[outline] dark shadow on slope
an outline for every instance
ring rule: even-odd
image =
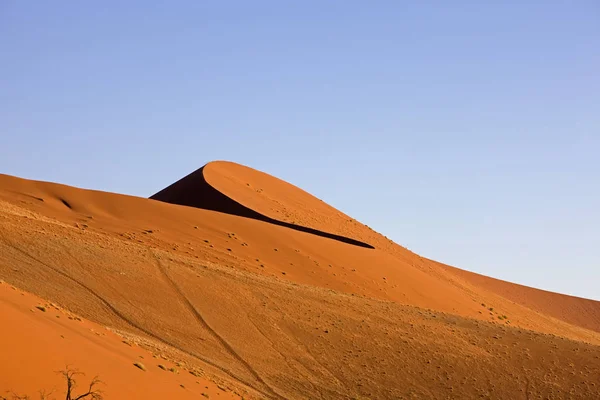
[[[150,199],[156,200],[168,203],[204,209],[257,220],[335,240],[345,243],[361,247],[373,249],[374,247],[366,243],[350,238],[343,236],[325,232],[319,230],[274,219],[257,212],[241,204],[212,187],[205,179],[202,167],[150,197]]]

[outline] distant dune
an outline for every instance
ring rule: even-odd
[[[0,390],[34,394],[37,389],[59,382],[53,372],[66,362],[79,364],[88,375],[102,375],[111,398],[130,398],[136,384],[153,389],[140,398],[185,398],[209,389],[211,398],[240,395],[246,398],[509,398],[600,398],[600,302],[543,291],[474,274],[421,257],[293,185],[256,170],[230,162],[212,162],[146,199],[0,175],[0,278],[7,282],[0,287],[0,321],[12,331],[0,333],[0,349],[12,349],[8,361],[0,372]],[[97,332],[110,328],[127,338],[70,331],[76,324],[62,315],[79,315]],[[52,353],[28,349],[28,341],[59,349],[60,335],[78,337],[71,347]],[[31,364],[38,356],[42,362],[30,367],[36,378],[8,365],[19,364],[21,358]],[[31,308],[33,303],[53,302],[57,318]],[[179,375],[159,368],[162,357],[179,364]],[[24,331],[35,324],[36,334],[25,340],[13,333]],[[98,362],[80,356],[93,344]],[[133,358],[141,356],[147,372],[133,366]],[[29,293],[23,296],[12,294],[9,285]],[[139,343],[133,350],[121,340]]]

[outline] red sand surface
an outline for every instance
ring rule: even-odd
[[[494,280],[431,261],[405,249],[307,193],[270,175],[233,163],[215,161],[148,199],[88,190],[0,175],[0,278],[84,318],[127,335],[146,351],[176,360],[247,398],[562,398],[594,398],[600,394],[600,303]],[[106,381],[101,367],[118,361],[108,342],[97,360],[85,356],[85,350],[72,347],[79,368]],[[39,380],[27,385],[14,373],[0,387],[30,393],[52,382]],[[12,316],[5,306],[0,309],[0,322],[22,330],[30,323]],[[59,383],[60,379],[53,371],[62,367],[41,363],[36,368]],[[10,365],[21,350],[27,355],[26,344],[20,341],[7,359]],[[141,372],[123,359],[123,377]],[[92,346],[94,334],[81,339],[81,346]],[[115,380],[110,387],[135,390]],[[52,332],[51,327],[43,325],[39,332]],[[127,398],[166,398],[141,395]],[[160,387],[170,390],[171,380]],[[42,352],[39,359],[52,359]]]

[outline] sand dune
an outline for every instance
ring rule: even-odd
[[[508,300],[575,325],[600,332],[600,321],[599,302],[591,300],[558,294],[501,281],[427,260],[397,245],[368,227],[335,209],[306,192],[288,183],[256,170],[230,162],[212,162],[168,187],[150,198],[171,203],[230,213],[230,214],[255,218],[251,213],[261,215],[258,219],[267,218],[303,226],[323,232],[328,231],[340,236],[352,238],[363,243],[368,243],[410,265],[421,269],[429,274],[434,273],[441,279],[451,280],[454,286],[466,283],[474,285],[481,289],[497,294]],[[426,303],[414,305],[431,306]],[[244,214],[241,208],[250,212]],[[464,314],[473,316],[468,311]],[[211,192],[217,195],[206,195]],[[450,276],[444,274],[450,272]]]
[[[268,198],[277,205],[279,209],[270,208],[263,211],[262,207],[255,206],[265,204],[263,189],[255,189],[259,195],[249,196],[240,196],[244,199],[249,200],[250,206],[245,205],[221,191],[220,185],[216,187],[207,182],[206,175],[211,176],[216,169],[218,183],[232,180],[233,174],[224,175],[222,165],[235,168],[239,174],[238,179],[245,179],[253,182],[255,186],[265,181],[264,177],[258,174],[247,176],[242,173],[248,170],[231,163],[212,163],[192,173],[149,198],[165,202],[219,212],[246,218],[250,218],[295,230],[366,248],[374,248],[367,243],[343,235],[327,232],[332,227],[322,223],[308,224],[301,217],[302,223],[297,224],[284,204],[273,198]],[[295,201],[302,200],[294,198],[297,193],[304,193],[288,184],[271,177],[266,177],[267,187],[278,186],[283,186],[277,193],[285,194],[291,192],[291,198]],[[306,210],[299,207],[297,216],[314,215],[315,210]],[[330,214],[336,210],[328,206],[320,216]],[[239,186],[239,181],[233,181],[233,185],[227,185],[226,188]],[[248,181],[245,186],[251,189],[251,185]],[[273,215],[274,210],[276,214],[281,211],[281,215]],[[268,184],[275,181],[275,185]],[[304,203],[296,203],[300,206]],[[317,228],[309,225],[317,225]],[[310,195],[305,196],[310,199]]]
[[[550,293],[471,274],[418,256],[298,188],[259,171],[229,162],[210,163],[148,199],[88,190],[0,175],[0,279],[98,324],[126,333],[148,351],[182,362],[211,379],[226,383],[229,392],[252,398],[512,398],[558,397],[571,392],[571,398],[593,398],[600,394],[600,355],[599,302]],[[30,391],[49,381],[38,381],[29,386],[16,379],[15,374],[0,389],[15,381],[16,389]],[[131,363],[123,361],[123,374],[137,373]],[[14,319],[15,329],[25,329],[26,321]],[[106,353],[97,357],[112,360],[108,345]],[[8,311],[2,309],[1,320],[8,321]],[[80,362],[88,371],[96,364]],[[109,398],[133,398],[116,393]],[[81,347],[90,339],[82,338]]]

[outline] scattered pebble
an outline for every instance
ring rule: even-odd
[[[141,363],[139,362],[135,362],[132,364],[143,371],[146,371],[146,367]]]

